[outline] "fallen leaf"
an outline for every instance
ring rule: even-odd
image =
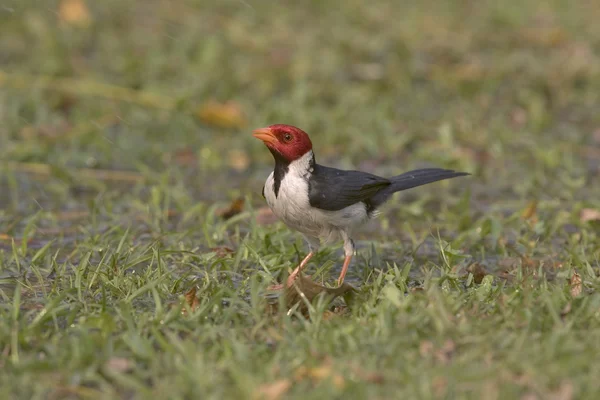
[[[530,392],[525,394],[521,397],[521,400],[540,400],[536,394]]]
[[[563,381],[555,392],[552,393],[548,398],[551,400],[572,400],[574,397],[574,387],[572,382],[568,381]]]
[[[486,270],[484,268],[480,263],[474,262],[467,267],[467,272],[469,272],[474,275],[473,276],[473,281],[477,284],[481,284],[481,283],[483,279],[487,274]]]
[[[423,340],[419,345],[419,353],[422,357],[426,357],[432,354],[434,347],[433,342],[432,342],[428,340]]]
[[[447,364],[450,360],[454,353],[455,349],[455,344],[452,340],[448,339],[441,347],[436,349],[434,343],[428,340],[422,341],[419,346],[419,352],[422,357],[427,358],[433,356],[436,360],[442,364]]]
[[[572,303],[570,302],[566,304],[561,311],[561,318],[563,318],[567,316],[572,310]]]
[[[307,368],[309,367],[302,366],[297,369],[294,375],[296,381],[301,381],[308,378],[316,384],[324,380],[330,379],[333,384],[336,388],[341,389],[345,386],[345,381],[343,376],[336,372],[330,359],[326,359],[322,365],[315,367]]]
[[[194,312],[198,306],[199,302],[198,298],[196,296],[197,289],[194,285],[185,295],[185,301],[188,306],[189,306],[191,311]],[[184,307],[182,310],[182,314],[186,315],[186,310]]]
[[[0,360],[0,368],[4,368],[4,367],[6,360],[9,360],[10,350],[10,344],[6,344],[8,345],[5,345],[1,353],[0,354],[1,355]]]
[[[527,27],[521,30],[521,38],[517,39],[522,43],[525,43],[533,46],[546,47],[557,47],[565,43],[567,39],[567,33],[562,28],[553,26],[542,27]]]
[[[77,176],[82,179],[95,179],[103,181],[112,181],[134,183],[140,182],[144,180],[144,176],[136,172],[130,171],[87,168],[81,168],[79,169],[69,169],[69,173]],[[8,162],[7,166],[9,169],[31,174],[47,177],[57,173],[55,169],[50,164],[15,162]]]
[[[35,126],[27,125],[20,130],[21,137],[26,140],[34,140],[38,141],[42,140],[50,143],[55,142],[67,136],[72,129],[71,123],[64,121],[53,124],[48,124]]]
[[[581,295],[582,293],[582,279],[580,275],[576,272],[574,272],[569,281],[570,287],[570,292],[572,297],[576,297]]]
[[[448,380],[446,377],[442,376],[436,376],[432,381],[432,388],[436,399],[437,398],[445,398],[447,393],[448,384]]]
[[[383,64],[377,63],[359,63],[352,66],[351,70],[355,78],[359,80],[368,81],[374,81],[379,80],[383,78],[385,74],[385,68]]]
[[[600,144],[600,128],[596,128],[593,133],[593,137],[594,141],[598,144]]]
[[[30,302],[29,303],[25,303],[21,304],[21,309],[24,310],[40,310],[44,308],[45,306],[46,305],[42,303]]]
[[[58,15],[61,21],[68,24],[80,26],[84,27],[91,25],[92,19],[88,8],[83,0],[62,0],[59,6]]]
[[[269,207],[263,207],[259,209],[258,208],[256,215],[256,222],[260,225],[262,226],[269,225],[276,223],[278,220],[277,216],[275,215]]]
[[[77,103],[78,99],[72,94],[64,93],[65,94],[60,94],[53,105],[54,108],[64,113],[64,114],[69,115],[73,108]]]
[[[241,197],[236,199],[227,207],[220,209],[216,211],[216,215],[226,220],[242,212],[244,208],[245,200]]]
[[[239,172],[244,171],[247,169],[250,163],[250,158],[247,153],[240,150],[231,150],[228,154],[228,163],[230,167]]]
[[[232,102],[221,103],[214,101],[209,101],[199,106],[197,113],[197,117],[203,122],[207,124],[224,128],[241,128],[246,126],[246,119],[239,104]]]
[[[528,203],[528,204],[526,208],[522,211],[521,217],[526,220],[529,220],[534,223],[537,222],[537,217],[536,215],[538,202],[537,200],[533,200]]]
[[[583,222],[596,221],[600,220],[600,210],[588,208],[585,208],[581,210],[580,215],[580,221]]]
[[[222,258],[229,255],[233,254],[235,251],[232,249],[228,247],[224,246],[219,246],[221,247],[214,247],[210,249],[211,251],[216,253],[217,257]]]
[[[486,72],[484,66],[481,61],[477,60],[471,60],[466,62],[455,65],[452,69],[454,74],[454,78],[460,82],[475,82],[484,78]]]
[[[330,320],[344,315],[348,313],[348,307],[344,306],[340,307],[341,306],[338,306],[334,307],[333,311],[327,310],[325,311],[323,316],[323,320]]]
[[[520,107],[513,109],[510,116],[511,118],[512,125],[516,128],[520,128],[524,127],[527,123],[528,119],[528,115],[526,111],[526,110],[521,107]]]
[[[258,399],[273,400],[277,400],[281,398],[284,394],[288,392],[292,385],[292,383],[289,379],[285,378],[271,383],[266,383],[259,386],[255,395],[254,398]]]
[[[197,158],[196,153],[189,148],[186,148],[175,151],[173,154],[173,157],[176,164],[182,166],[193,166],[197,165]]]
[[[105,363],[105,367],[115,372],[121,373],[125,373],[131,371],[134,367],[134,363],[129,359],[121,357],[112,357]]]
[[[357,366],[354,366],[352,369],[355,375],[360,379],[366,382],[376,384],[383,384],[385,381],[385,377],[381,373],[377,372],[368,372]]]
[[[456,346],[454,342],[450,339],[449,339],[444,342],[444,343],[442,347],[435,353],[436,357],[440,363],[445,364],[447,364],[451,359],[454,354]]]

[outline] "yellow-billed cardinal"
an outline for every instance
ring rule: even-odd
[[[273,213],[289,227],[302,233],[309,245],[309,252],[289,277],[288,282],[292,282],[307,264],[320,247],[321,241],[325,243],[339,236],[344,242],[345,259],[337,284],[342,284],[355,249],[350,233],[353,228],[376,216],[378,207],[388,200],[393,193],[433,182],[470,174],[437,168],[416,169],[390,178],[385,178],[359,171],[346,171],[320,165],[316,163],[310,138],[302,129],[281,123],[253,131],[253,136],[263,141],[272,154],[275,160],[274,170],[266,180],[262,193]]]

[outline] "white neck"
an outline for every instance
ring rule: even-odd
[[[288,167],[288,172],[298,176],[303,176],[310,172],[312,172],[312,168],[314,164],[314,155],[312,150],[310,150],[299,158],[290,163]]]

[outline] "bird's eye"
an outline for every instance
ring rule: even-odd
[[[286,142],[290,142],[292,139],[292,135],[288,133],[289,134],[285,134],[284,137],[284,141]]]

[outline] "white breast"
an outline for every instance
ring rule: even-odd
[[[271,209],[287,226],[313,238],[319,238],[325,241],[329,241],[335,239],[340,229],[348,231],[353,226],[364,222],[368,219],[365,205],[361,202],[337,211],[329,211],[317,209],[310,206],[308,195],[308,177],[312,152],[310,152],[301,158],[291,163],[286,174],[282,180],[277,198],[274,191],[274,173],[270,174],[265,184],[265,197]]]

